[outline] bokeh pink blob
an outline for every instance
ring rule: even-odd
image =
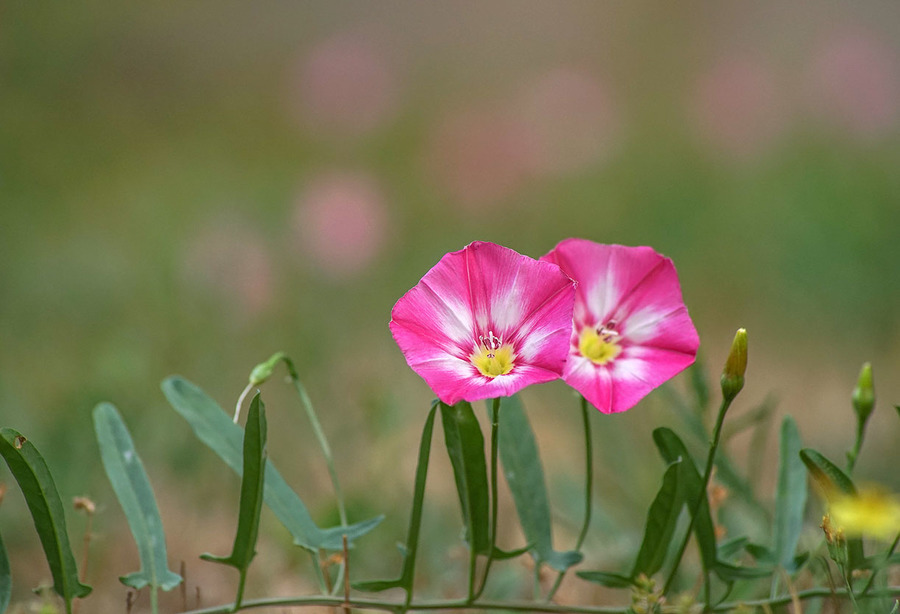
[[[438,124],[428,156],[429,171],[437,184],[470,213],[476,215],[508,200],[520,190],[531,173],[534,145],[524,125],[509,114],[491,109],[471,109],[451,114]]]
[[[810,68],[809,99],[811,105],[819,116],[844,130],[864,140],[870,140],[895,128],[900,114],[900,60],[897,48],[893,48],[870,33],[854,28],[829,38],[817,51]]]
[[[760,61],[752,58],[731,58],[721,60],[698,79],[692,102],[692,113],[703,139],[715,150],[738,157],[757,155],[770,148],[783,133],[789,114],[784,96],[772,71]]]
[[[611,94],[603,82],[596,76],[585,70],[573,67],[559,67],[543,74],[526,87],[516,103],[516,114],[531,140],[532,166],[536,174],[563,175],[583,170],[603,159],[609,152],[620,130],[620,121],[614,107]]]
[[[182,277],[189,289],[209,295],[224,307],[223,311],[231,313],[240,318],[251,318],[264,312],[273,302],[275,293],[273,269],[263,237],[257,232],[234,220],[219,220],[211,224],[191,239],[186,246],[183,259]]]
[[[373,177],[359,173],[344,172],[328,174],[315,178],[305,186],[298,198],[293,218],[293,227],[299,250],[315,269],[326,276],[337,279],[352,278],[367,269],[377,259],[385,244],[389,230],[388,212],[382,192]]]
[[[384,50],[369,37],[359,32],[345,32],[333,36],[316,45],[303,58],[291,77],[293,93],[292,107],[302,126],[310,130],[348,136],[360,136],[372,131],[395,115],[398,105],[398,83],[394,67]]]

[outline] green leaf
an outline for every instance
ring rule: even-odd
[[[499,548],[495,547],[493,551],[493,560],[507,560],[516,558],[532,550],[533,546],[531,543],[523,547],[509,551],[506,551]]]
[[[0,433],[0,452],[20,487],[30,511],[48,563],[54,583],[53,588],[65,601],[66,611],[70,613],[72,599],[87,596],[92,588],[82,584],[79,579],[66,528],[64,509],[48,466],[36,447],[18,432],[10,428],[1,428]]]
[[[806,471],[799,455],[802,445],[796,422],[789,416],[785,416],[781,429],[778,477],[775,498],[775,513],[773,531],[774,535],[773,546],[774,562],[789,572],[795,571],[794,562],[795,552],[803,524],[803,514],[807,497],[807,486]]]
[[[738,556],[745,548],[749,543],[748,537],[737,537],[728,540],[720,544],[718,548],[718,559],[729,559]]]
[[[581,560],[583,555],[575,551],[562,552],[553,550],[550,509],[538,447],[531,427],[518,396],[502,398],[499,419],[499,441],[500,455],[506,480],[511,491],[526,541],[534,545],[532,553],[537,563],[545,562],[557,571],[564,571]]]
[[[749,567],[734,565],[717,560],[712,569],[723,582],[730,583],[738,580],[759,578],[769,576],[772,572],[771,568],[767,567]]]
[[[8,556],[2,537],[0,537],[0,614],[5,612],[9,604],[12,591],[12,580],[10,564]]]
[[[669,465],[664,474],[662,484],[648,511],[642,543],[630,577],[635,578],[643,573],[650,577],[662,567],[684,503],[684,497],[679,484],[680,466],[684,461],[680,460]]]
[[[181,583],[182,577],[168,569],[164,531],[153,491],[141,460],[134,447],[132,439],[116,408],[108,403],[102,403],[94,408],[93,417],[95,430],[105,471],[127,519],[131,531],[137,545],[141,562],[141,570],[120,578],[122,583],[137,590],[149,585],[152,589],[161,588],[167,591]]]
[[[826,498],[831,499],[836,491],[846,495],[857,495],[857,490],[851,479],[837,466],[816,450],[809,448],[803,448],[799,453],[800,457],[810,474],[822,490]],[[848,562],[851,569],[857,569],[863,567],[865,563],[863,544],[861,538],[847,538]]]
[[[632,578],[613,573],[600,571],[579,571],[575,574],[584,580],[604,586],[612,588],[627,588],[633,585]]]
[[[463,517],[466,528],[466,540],[475,553],[486,554],[490,551],[489,518],[489,495],[484,447],[484,439],[479,425],[471,406],[468,402],[463,401],[451,407],[441,402],[440,407],[446,446],[452,465]]]
[[[258,392],[251,402],[244,434],[243,449],[243,474],[240,495],[238,524],[231,555],[227,557],[218,557],[208,554],[201,555],[202,559],[227,565],[236,568],[240,574],[240,585],[235,603],[236,609],[240,607],[243,586],[249,566],[256,553],[255,549],[257,541],[263,497],[266,451],[267,425],[265,415],[265,408]]]
[[[166,379],[162,385],[163,392],[175,410],[188,422],[198,439],[210,448],[238,475],[242,475],[242,443],[243,431],[218,405],[198,387],[182,378],[174,376]],[[313,552],[321,549],[338,551],[343,549],[343,534],[347,535],[349,543],[370,531],[382,521],[383,515],[346,527],[338,526],[325,529],[319,528],[312,519],[306,506],[296,493],[290,488],[271,462],[267,460],[265,474],[264,501],[292,535],[295,544]]]
[[[714,527],[711,517],[707,496],[703,489],[703,480],[681,439],[670,429],[661,426],[653,431],[654,442],[666,463],[678,463],[680,484],[689,512],[693,513],[697,501],[701,501],[693,525],[693,529],[700,551],[703,569],[713,569],[716,563],[717,545]]]
[[[434,422],[438,404],[436,401],[430,410],[424,427],[419,449],[415,480],[413,503],[406,544],[402,547],[403,559],[402,569],[400,577],[394,580],[381,580],[357,582],[353,584],[355,589],[371,592],[378,592],[393,588],[403,588],[407,594],[407,603],[411,595],[422,515],[425,490]]]

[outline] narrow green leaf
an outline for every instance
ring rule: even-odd
[[[538,447],[531,427],[518,396],[502,398],[499,420],[499,441],[500,455],[506,480],[512,493],[517,512],[526,540],[533,545],[533,555],[537,563],[545,562],[557,571],[564,571],[581,560],[583,555],[575,551],[554,551],[552,545],[552,531],[550,509]]]
[[[9,604],[12,591],[12,580],[10,563],[6,549],[1,536],[0,539],[0,614],[4,614]]]
[[[87,596],[92,588],[82,584],[79,579],[66,528],[64,509],[52,476],[45,461],[35,446],[18,432],[10,428],[1,428],[0,433],[0,452],[20,487],[30,511],[51,571],[55,592],[64,599],[67,613],[71,611],[72,599]]]
[[[371,592],[378,592],[393,588],[403,588],[406,592],[408,601],[411,594],[414,577],[415,565],[422,516],[426,482],[432,439],[434,421],[438,405],[436,401],[429,413],[424,427],[419,449],[415,480],[413,503],[406,543],[402,548],[403,560],[401,575],[395,580],[381,580],[357,582],[353,584],[355,589]]]
[[[242,475],[242,444],[243,430],[231,420],[218,404],[195,385],[182,378],[174,376],[166,379],[162,385],[163,392],[175,410],[188,422],[198,439],[210,448],[238,475]],[[267,460],[265,474],[264,501],[292,535],[295,544],[313,552],[321,549],[338,551],[343,549],[343,534],[347,535],[349,543],[370,531],[382,521],[383,515],[346,527],[338,526],[325,529],[319,528],[312,519],[306,506],[296,493],[290,488],[271,462]]]
[[[685,461],[681,460],[669,465],[664,474],[662,484],[648,511],[642,543],[631,574],[632,579],[643,573],[650,577],[662,567],[684,503],[684,498],[679,482],[681,471],[680,464]]]
[[[728,540],[720,544],[718,548],[718,559],[729,559],[738,556],[745,548],[749,543],[748,537],[737,537]]]
[[[476,554],[486,554],[490,551],[489,494],[483,437],[480,426],[469,402],[463,401],[451,407],[441,402],[440,407],[446,446],[452,465],[463,517],[466,528],[466,540]]]
[[[508,551],[495,547],[493,553],[493,560],[507,560],[516,558],[530,551],[533,547],[533,545],[529,544],[524,547]]]
[[[734,565],[717,560],[712,569],[721,580],[728,583],[738,581],[736,580],[750,579],[764,577],[771,575],[772,569],[768,567],[755,567]]]
[[[839,468],[822,454],[811,448],[804,448],[799,452],[800,457],[810,474],[822,490],[826,498],[831,498],[836,491],[846,495],[857,495],[857,490],[851,479]],[[848,562],[851,569],[858,569],[865,565],[865,558],[862,540],[858,538],[848,538],[847,542],[848,554]]]
[[[774,536],[773,545],[774,562],[780,565],[789,572],[795,571],[794,564],[795,552],[803,524],[803,514],[807,497],[807,486],[806,471],[799,455],[802,445],[797,425],[791,416],[785,416],[781,429],[778,477],[775,498],[775,513],[773,531]]]
[[[243,474],[240,495],[238,524],[231,555],[227,557],[219,557],[208,554],[201,555],[202,559],[227,565],[235,568],[241,573],[241,587],[250,564],[256,553],[255,549],[257,540],[263,496],[266,450],[267,425],[265,415],[265,408],[257,392],[250,405],[243,443]],[[240,599],[235,603],[239,605]]]
[[[619,574],[600,571],[579,571],[575,574],[584,580],[604,586],[612,588],[627,588],[633,585],[633,579]]]
[[[712,569],[716,563],[717,545],[714,526],[711,518],[707,495],[703,490],[703,480],[681,439],[670,429],[663,427],[653,430],[653,439],[664,461],[670,464],[683,461],[677,465],[680,473],[679,480],[688,510],[692,513],[697,501],[701,501],[693,527],[694,534],[697,539],[704,569]]]
[[[131,436],[115,407],[107,403],[101,403],[94,409],[93,416],[95,431],[106,473],[125,515],[139,551],[141,567],[139,571],[120,578],[123,584],[138,589],[149,585],[152,589],[161,588],[168,592],[182,581],[182,577],[168,569],[164,531],[153,491],[140,458],[135,450]]]

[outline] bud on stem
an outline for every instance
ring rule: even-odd
[[[729,355],[726,362],[721,378],[721,387],[724,398],[729,402],[733,400],[742,389],[744,385],[744,376],[747,364],[747,333],[745,329],[741,328],[736,332]]]

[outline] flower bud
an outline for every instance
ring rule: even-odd
[[[871,364],[867,362],[863,364],[858,379],[857,384],[852,394],[852,404],[857,415],[860,426],[864,426],[872,412],[874,408],[875,399],[873,381],[873,377]]]
[[[747,334],[745,329],[741,328],[736,332],[729,355],[726,362],[721,378],[721,386],[723,395],[727,401],[733,400],[744,386],[744,376],[747,364]]]
[[[250,386],[258,386],[262,384],[270,378],[279,361],[283,359],[285,355],[283,352],[278,352],[266,361],[257,365],[251,372],[249,379]]]

